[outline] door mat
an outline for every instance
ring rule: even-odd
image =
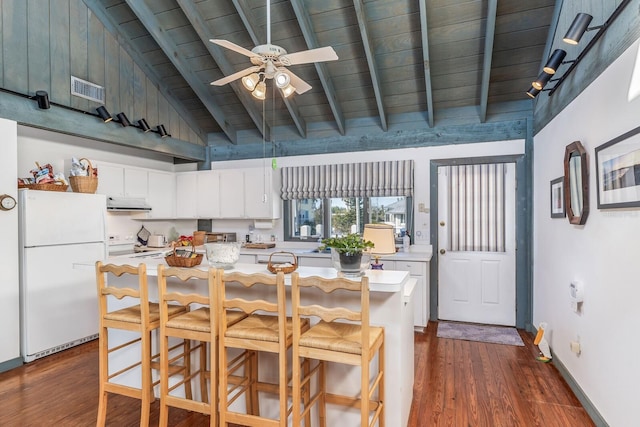
[[[525,346],[516,329],[512,327],[507,327],[451,322],[445,322],[439,321],[437,331],[437,337],[442,338],[457,339],[482,342],[511,345],[520,346]]]

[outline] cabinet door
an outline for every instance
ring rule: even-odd
[[[139,198],[144,198],[146,199],[148,191],[148,170],[140,169],[124,168],[124,193],[126,197]]]
[[[197,207],[197,214],[198,218],[206,218],[208,219],[220,217],[220,184],[219,173],[215,171],[199,171],[197,174],[197,199],[196,203]]]
[[[416,287],[414,291],[414,326],[419,327],[424,327],[427,325],[428,315],[428,305],[427,274],[427,262],[407,261],[395,261],[392,268],[390,262],[385,261],[384,269],[395,269],[399,271],[407,271],[410,273],[411,277],[417,279]]]
[[[147,203],[152,207],[152,211],[148,215],[149,218],[173,218],[175,215],[176,200],[175,199],[176,187],[175,178],[173,173],[148,171],[148,190]]]
[[[298,262],[299,266],[303,267],[326,267],[324,268],[332,267],[332,263],[330,257],[298,257]]]
[[[97,193],[112,197],[124,197],[124,166],[99,163],[97,167],[98,169],[98,182]]]
[[[242,171],[236,170],[218,170],[219,177],[220,199],[220,218],[246,218],[245,213],[244,198],[242,194],[244,190],[244,175]]]
[[[271,174],[271,170],[263,168],[244,169],[244,192],[245,214],[246,218],[259,219],[269,219],[273,217],[273,200]]]
[[[196,172],[185,172],[176,174],[176,218],[197,218],[197,208],[196,204],[197,200],[197,177]]]

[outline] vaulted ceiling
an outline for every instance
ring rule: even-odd
[[[119,41],[128,45],[146,62],[145,67],[184,107],[212,145],[233,148],[275,138],[305,140],[327,135],[344,136],[362,125],[382,133],[417,127],[432,128],[450,123],[463,126],[490,123],[503,117],[524,118],[531,116],[532,105],[524,93],[539,72],[556,0],[271,0],[271,42],[290,53],[331,45],[339,57],[338,61],[290,66],[290,70],[313,87],[308,92],[285,98],[271,89],[264,104],[252,97],[239,80],[223,86],[211,86],[211,82],[250,66],[249,58],[209,42],[211,38],[228,40],[248,50],[267,41],[267,0],[84,0],[90,8],[117,29]]]

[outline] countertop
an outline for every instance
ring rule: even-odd
[[[321,258],[329,258],[331,253],[325,252],[317,252],[313,249],[304,248],[278,247],[265,249],[253,249],[241,248],[241,254],[248,255],[261,255],[268,256],[275,252],[283,251],[292,253],[298,257]],[[408,252],[398,252],[393,255],[389,255],[381,256],[380,260],[399,261],[430,261],[432,255],[431,246],[427,246],[422,250],[412,250]]]

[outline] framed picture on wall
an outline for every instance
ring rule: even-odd
[[[596,161],[597,193],[597,209],[640,207],[640,126],[630,131],[600,146],[595,149]]]
[[[564,177],[560,177],[551,181],[550,186],[550,194],[551,218],[564,218],[566,213],[565,211],[564,196],[564,192],[563,181]]]

